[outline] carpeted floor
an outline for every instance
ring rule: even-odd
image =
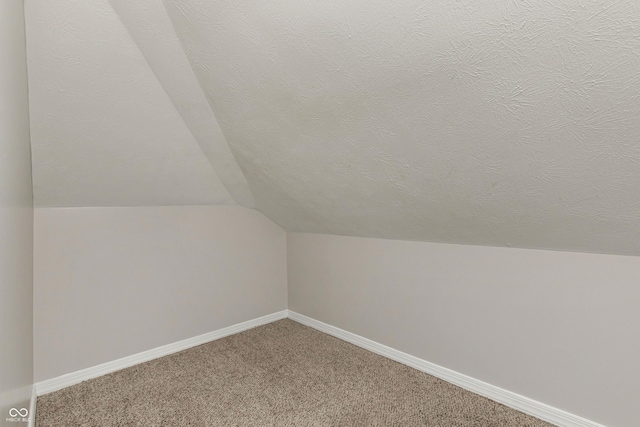
[[[89,426],[422,426],[454,427],[471,426],[483,427],[516,426],[545,427],[549,424],[474,394],[418,371],[292,321],[285,319],[79,384],[38,398],[36,416],[36,427]]]

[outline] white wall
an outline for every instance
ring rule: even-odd
[[[33,380],[32,277],[33,229],[33,216],[27,83],[23,2],[19,0],[1,0],[0,5],[0,246],[0,424],[4,423],[10,408],[28,408]]]
[[[640,342],[638,338],[640,319],[640,258],[634,257],[427,243],[306,234],[288,233],[289,308],[295,311],[445,367],[611,427],[637,426],[640,398]]]
[[[37,208],[35,213],[34,304],[35,373],[36,381],[41,381],[188,338],[287,308],[286,273],[286,236],[284,231],[258,212],[237,206],[184,206],[173,207],[83,208]]]
[[[227,189],[203,152],[208,147],[200,146],[156,75],[107,0],[27,0],[26,5],[27,40],[33,160],[34,198],[36,206],[141,206],[235,204]]]

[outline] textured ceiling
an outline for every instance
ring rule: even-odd
[[[112,165],[99,154],[111,145],[115,156],[134,157],[142,169],[166,164],[171,156],[157,152],[163,144],[133,145],[112,143],[127,130],[167,137],[168,130],[189,132],[191,139],[173,138],[181,149],[201,146],[200,159],[175,157],[172,171],[193,194],[212,182],[193,172],[198,161],[211,163],[236,202],[255,207],[288,230],[416,240],[630,254],[640,254],[640,5],[636,0],[508,1],[499,0],[297,1],[145,0],[136,6],[121,0],[110,0],[121,19],[119,24],[99,0],[66,1],[26,0],[38,5],[40,41],[30,41],[30,84],[42,93],[31,98],[35,121],[34,166],[37,198],[50,205],[88,190],[105,199],[99,171]],[[105,129],[108,121],[80,117],[84,135],[74,114],[84,112],[88,102],[99,102],[100,108],[121,112],[108,120],[116,129]],[[84,160],[95,157],[82,182],[68,181],[79,174],[67,164],[73,159]],[[111,35],[96,33],[92,20],[109,21]],[[73,153],[81,139],[90,140],[82,154]],[[138,66],[136,79],[131,79],[129,61]],[[134,187],[139,176],[119,177]],[[65,111],[64,102],[78,105],[77,111]],[[139,199],[150,196],[141,184]],[[115,100],[112,90],[129,97]],[[152,67],[144,70],[141,54]],[[218,141],[207,149],[207,139]],[[31,73],[35,61],[41,70]],[[52,181],[47,175],[66,178]]]

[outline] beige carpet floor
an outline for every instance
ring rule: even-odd
[[[79,384],[38,398],[36,416],[36,427],[91,426],[384,426],[490,427],[515,426],[548,427],[549,424],[430,376],[290,320],[285,319]]]

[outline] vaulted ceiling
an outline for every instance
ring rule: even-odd
[[[240,2],[217,0],[26,0],[28,54],[35,200],[38,206],[108,206],[236,203],[259,210],[287,230],[386,238],[640,255],[640,4],[635,0],[514,1],[510,0],[333,0],[318,2],[291,0],[249,0]]]

